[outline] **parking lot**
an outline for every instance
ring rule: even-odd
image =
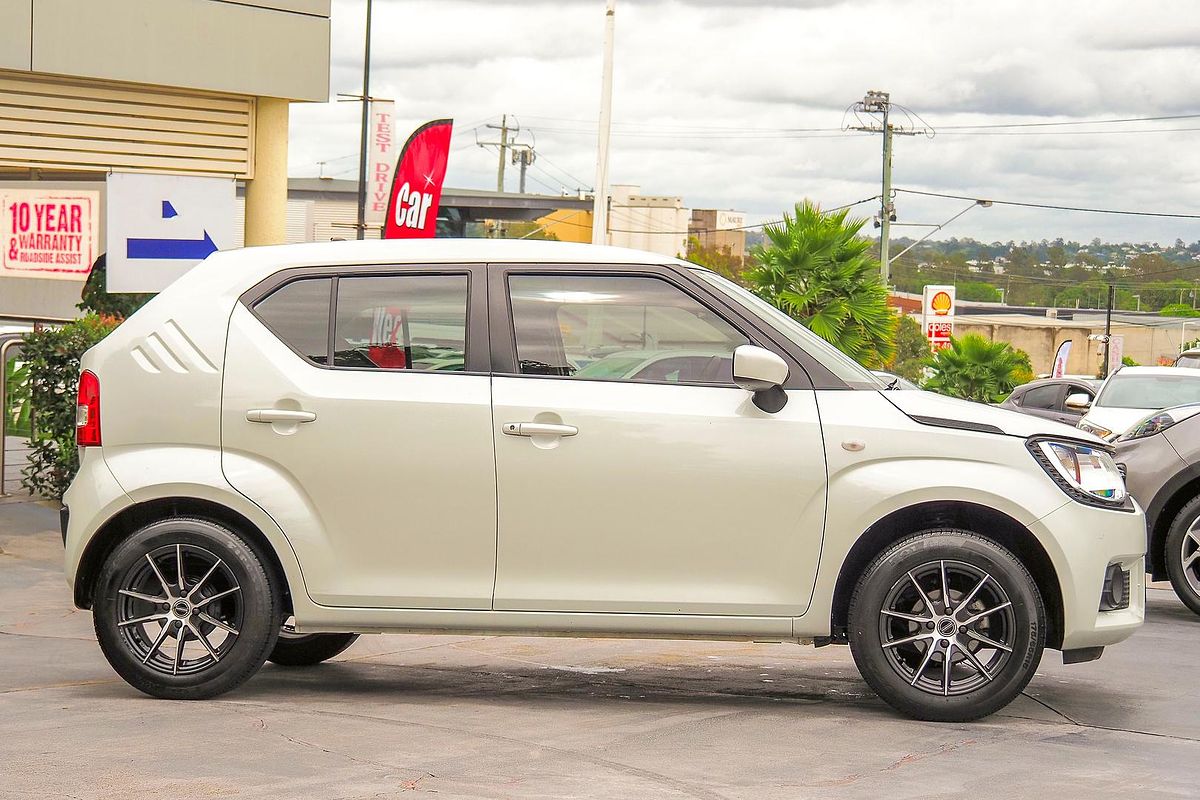
[[[847,649],[773,644],[411,636],[366,636],[332,664],[292,671],[269,665],[245,686],[214,701],[187,703],[148,699],[118,679],[99,653],[88,613],[72,610],[64,582],[56,511],[29,501],[0,503],[0,798],[227,797],[387,798],[425,792],[446,797],[784,798],[1033,797],[1196,797],[1200,756],[1200,622],[1165,588],[1150,589],[1148,624],[1132,639],[1091,664],[1065,668],[1051,651],[1024,695],[1001,713],[972,725],[942,725],[905,721],[874,697],[858,675]]]

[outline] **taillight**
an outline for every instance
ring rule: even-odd
[[[76,416],[76,441],[79,447],[101,446],[100,391],[98,378],[94,373],[85,370],[81,373],[78,390]]]

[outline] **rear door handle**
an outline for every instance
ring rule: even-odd
[[[506,423],[501,427],[504,434],[514,436],[573,436],[578,434],[578,427],[562,424],[527,422],[519,423]]]
[[[246,412],[246,421],[257,423],[308,423],[316,420],[316,414],[308,411],[270,408],[268,409],[253,409]]]

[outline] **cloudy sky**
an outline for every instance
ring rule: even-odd
[[[646,194],[681,195],[688,206],[743,209],[753,222],[770,219],[806,196],[830,208],[879,193],[880,136],[840,132],[846,109],[868,89],[884,90],[936,131],[935,137],[898,137],[894,156],[894,186],[971,197],[1131,210],[1200,213],[1200,8],[1194,0],[1039,0],[979,2],[926,0],[618,0],[611,183],[637,183]],[[494,189],[497,154],[474,143],[495,138],[497,132],[479,127],[509,113],[523,129],[518,140],[534,144],[541,158],[530,172],[530,191],[556,192],[594,183],[604,1],[593,0],[375,0],[372,95],[395,99],[402,133],[438,116],[456,119],[447,186]],[[1065,238],[1174,242],[1200,240],[1200,221],[998,207],[972,210],[942,233],[990,240]],[[357,175],[358,106],[352,102],[292,107],[291,175],[327,174],[351,179]],[[364,0],[333,0],[331,95],[360,92]],[[964,201],[899,194],[899,222],[940,224],[967,205]],[[1195,117],[1100,125],[1089,121],[1191,115]],[[1035,122],[1089,122],[1062,126],[976,127]],[[509,190],[516,191],[516,170],[509,168]]]

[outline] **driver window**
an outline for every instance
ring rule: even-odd
[[[732,384],[732,352],[739,346],[751,343],[746,337],[698,301],[666,281],[651,277],[556,275],[510,276],[509,285],[520,373],[634,382]]]

